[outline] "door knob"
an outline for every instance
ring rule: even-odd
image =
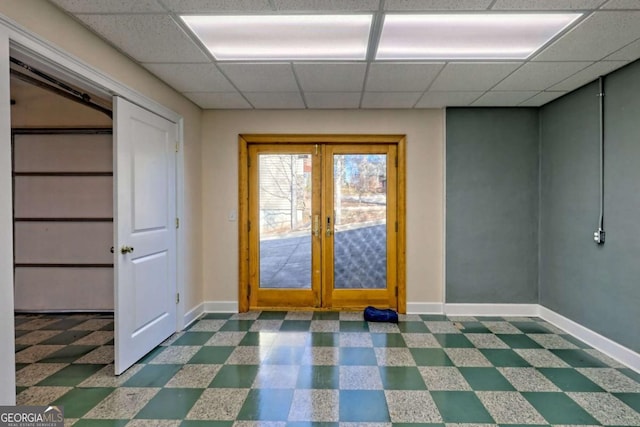
[[[133,249],[135,248],[128,246],[124,245],[126,246],[122,246],[121,250],[119,251],[123,254],[131,253],[135,250]]]

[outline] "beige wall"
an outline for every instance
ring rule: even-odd
[[[238,271],[238,223],[227,220],[229,212],[238,208],[238,135],[245,133],[291,133],[302,134],[335,133],[403,134],[407,136],[407,303],[443,302],[443,194],[444,186],[443,153],[444,143],[442,110],[357,110],[349,111],[329,110],[297,111],[205,111],[203,115],[202,148],[203,194],[204,301],[237,301]]]
[[[28,30],[47,40],[106,74],[176,112],[184,118],[185,195],[185,214],[181,222],[185,229],[187,246],[184,253],[186,264],[187,275],[184,298],[186,311],[202,302],[201,206],[201,109],[108,45],[77,22],[48,2],[39,0],[1,0],[0,5],[0,12]]]

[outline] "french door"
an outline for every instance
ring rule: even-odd
[[[247,143],[247,223],[248,287],[246,294],[249,308],[276,308],[359,309],[368,305],[398,308],[398,147],[395,143],[342,140],[338,142],[311,141]]]

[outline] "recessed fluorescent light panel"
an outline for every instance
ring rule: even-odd
[[[217,16],[180,16],[183,20],[209,50],[217,60],[223,61],[240,60],[263,61],[270,60],[362,60],[366,58],[366,54],[372,18],[370,15],[260,15],[238,16],[221,15]]]
[[[411,60],[474,59],[485,60],[489,59],[516,60],[526,59],[576,20],[581,14],[572,13],[568,14],[557,13],[547,14],[514,14],[501,13],[497,14],[433,14],[429,15],[395,14],[386,14],[376,56],[377,60]]]

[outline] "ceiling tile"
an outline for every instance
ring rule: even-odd
[[[305,107],[302,97],[298,92],[254,92],[250,93],[245,91],[244,95],[255,108],[260,109],[304,109]]]
[[[448,106],[468,106],[481,96],[485,92],[463,91],[460,92],[446,91],[441,92],[437,91],[430,91],[425,93],[416,105],[416,108],[440,108]]]
[[[380,0],[273,0],[276,9],[280,11],[364,11],[375,11],[379,9]]]
[[[156,0],[138,0],[134,1],[126,0],[51,0],[51,2],[71,13],[115,13],[150,12],[163,12],[166,10]]]
[[[640,2],[637,0],[610,0],[602,6],[602,9],[631,9],[640,10]]]
[[[308,108],[329,109],[339,109],[346,108],[351,109],[358,108],[360,103],[361,93],[359,92],[305,92],[305,98]]]
[[[366,68],[366,63],[295,63],[294,70],[301,87],[304,91],[320,92],[337,92],[341,91],[350,92],[360,92],[362,89]]]
[[[509,106],[514,106],[519,104],[538,94],[540,91],[492,91],[486,93],[473,103],[472,106],[494,106],[498,107]]]
[[[169,63],[186,62],[209,62],[208,58],[174,21],[170,16],[164,15],[78,15],[79,19],[104,38],[139,62],[165,62]]]
[[[386,0],[385,5],[385,10],[400,11],[422,11],[445,10],[486,10],[492,2],[492,0],[458,0],[454,1],[450,0]]]
[[[362,108],[413,108],[413,107],[422,94],[421,92],[365,92],[362,101]]]
[[[366,85],[366,91],[395,92],[422,92],[427,88],[438,74],[444,65],[444,63],[431,63],[427,64],[411,63],[374,63],[370,65]]]
[[[270,5],[268,0],[160,0],[168,9],[175,13],[207,13],[230,12],[242,12],[269,11],[273,10]]]
[[[429,88],[430,91],[484,91],[488,90],[499,82],[523,63],[448,63]]]
[[[600,61],[586,68],[555,85],[548,88],[553,91],[569,91],[580,87],[594,80],[598,79],[599,76],[605,75],[627,64],[627,61]]]
[[[640,39],[624,47],[605,58],[607,60],[627,60],[632,61],[640,58]]]
[[[295,92],[299,90],[290,64],[256,63],[220,63],[219,66],[226,75],[236,86],[240,91],[257,92]]]
[[[624,12],[597,12],[580,23],[574,28],[535,57],[534,61],[591,60],[595,61],[606,57],[620,48],[640,38],[640,12],[628,11]]]
[[[253,107],[237,92],[219,92],[215,93],[209,92],[185,92],[184,95],[203,109],[249,109]]]
[[[522,91],[535,90],[540,91],[548,88],[563,80],[590,65],[590,62],[531,62],[524,65],[493,88],[498,91]]]
[[[606,0],[534,0],[497,0],[495,4],[492,6],[492,10],[586,10],[595,9],[601,6]]]
[[[228,92],[235,91],[235,89],[214,64],[194,64],[190,63],[178,64],[163,64],[147,63],[143,66],[174,88],[181,92],[197,91],[218,92]]]
[[[548,91],[544,92],[541,92],[518,105],[518,106],[523,107],[538,107],[543,105],[566,94],[568,92],[558,91]]]

